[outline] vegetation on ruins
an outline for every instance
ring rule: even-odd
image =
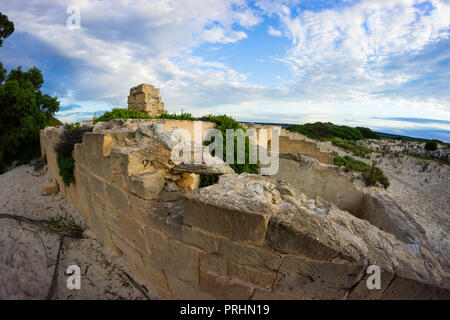
[[[115,119],[159,119],[182,120],[195,120],[212,122],[217,124],[217,129],[222,132],[223,140],[223,156],[226,160],[226,129],[241,129],[245,132],[246,130],[234,119],[226,115],[212,115],[212,114],[200,117],[195,117],[189,113],[181,112],[180,114],[163,112],[159,117],[152,117],[137,110],[131,110],[124,108],[115,108],[110,111],[94,119],[94,123],[102,121],[109,121]],[[259,173],[259,164],[249,164],[249,137],[245,137],[245,158],[246,160],[244,164],[237,164],[237,137],[234,137],[234,154],[235,160],[233,164],[229,164],[232,169],[238,174],[243,172],[252,173]],[[201,186],[207,186],[215,183],[219,180],[217,176],[211,176],[201,175]],[[206,143],[207,145],[213,142],[214,140]]]
[[[42,93],[40,89],[43,85],[44,81],[41,71],[36,66],[24,72],[21,67],[12,70],[8,73],[0,62],[0,173],[3,173],[9,166],[13,165],[29,163],[32,159],[39,157],[40,153],[39,136],[39,130],[43,128],[47,125],[51,125],[59,122],[53,116],[59,109],[59,102],[56,97],[52,97]],[[7,16],[0,14],[0,47],[4,38],[12,34],[14,30],[14,26],[13,22],[9,21]]]
[[[388,188],[390,184],[389,179],[385,176],[383,172],[380,168],[376,167],[374,163],[371,165],[356,159],[351,156],[347,155],[342,157],[335,153],[334,156],[334,164],[340,167],[344,167],[346,171],[354,171],[361,172],[364,180],[367,186],[375,186],[378,181],[385,187],[383,188]]]
[[[94,124],[98,122],[106,122],[115,119],[152,119],[152,117],[137,110],[131,110],[124,108],[113,108],[110,112],[106,112],[99,117],[95,117],[93,120]]]
[[[342,139],[338,137],[336,137],[331,139],[331,141],[333,145],[341,148],[347,151],[352,152],[353,155],[362,157],[366,157],[366,155],[371,154],[373,150],[369,148],[364,146],[359,145],[358,143],[353,140]]]
[[[376,139],[380,138],[378,134],[372,131],[371,129],[362,127],[357,127],[353,128],[348,126],[340,126],[329,122],[325,123],[319,122],[309,123],[301,125],[292,125],[287,127],[286,129],[292,131],[300,133],[310,138],[315,139],[319,139],[328,140],[337,137],[346,140],[351,140],[355,141],[363,139]]]
[[[72,152],[76,143],[81,143],[84,133],[92,131],[92,127],[88,126],[82,126],[78,123],[73,124],[65,125],[64,131],[61,136],[60,141],[56,144],[55,149],[57,156],[57,162],[59,170],[59,173],[63,180],[63,183],[67,186],[74,182],[75,182],[74,174],[73,172],[75,164],[74,160],[72,156]]]

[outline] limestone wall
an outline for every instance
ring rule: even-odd
[[[94,132],[85,134],[81,144],[76,144],[73,154],[75,161],[75,183],[65,188],[58,173],[54,148],[63,129],[47,127],[40,132],[42,150],[47,159],[50,171],[71,203],[81,212],[92,229],[120,255],[134,275],[167,298],[186,299],[322,299],[400,298],[448,298],[449,279],[436,260],[425,251],[419,254],[393,236],[321,199],[310,199],[285,183],[254,175],[234,175],[226,164],[187,166],[170,162],[171,145],[167,137],[169,124],[146,121],[121,121],[96,125]],[[374,262],[382,269],[382,290],[367,290],[365,269]],[[198,172],[214,172],[223,174],[218,184],[197,190]],[[426,262],[433,261],[433,268],[429,267]]]
[[[333,157],[330,151],[320,149],[315,141],[305,136],[298,133],[289,131],[279,126],[259,124],[245,123],[242,126],[247,129],[255,129],[259,136],[259,132],[262,128],[266,130],[268,143],[265,141],[256,140],[258,145],[266,148],[271,146],[272,134],[273,130],[277,130],[279,135],[279,152],[284,153],[289,153],[294,155],[301,153],[317,159],[320,163],[329,164],[333,164]]]
[[[151,116],[159,116],[164,111],[164,104],[159,94],[159,89],[149,84],[141,84],[131,88],[130,93],[128,97],[128,109],[133,110],[137,110],[147,114]]]

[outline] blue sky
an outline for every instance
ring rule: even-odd
[[[411,0],[324,1],[298,0],[273,1],[213,0],[154,1],[134,0],[38,0],[0,0],[0,10],[15,23],[16,32],[5,41],[0,51],[0,61],[8,68],[37,66],[43,71],[45,79],[44,91],[60,97],[61,109],[57,116],[66,123],[90,118],[116,106],[126,107],[126,99],[130,87],[145,82],[158,86],[168,112],[189,111],[195,115],[227,113],[242,121],[301,123],[317,121],[327,121],[354,126],[367,126],[378,131],[450,141],[450,0],[417,1]],[[80,28],[68,28],[66,22],[70,15],[67,10],[72,4],[80,9]]]

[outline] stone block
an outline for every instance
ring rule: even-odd
[[[251,297],[253,290],[251,287],[247,286],[236,281],[207,272],[200,270],[199,273],[200,288],[212,294],[216,297],[220,299],[247,300]]]
[[[129,179],[128,186],[129,190],[137,196],[146,200],[157,199],[159,194],[162,190],[165,183],[165,179],[157,171],[152,173],[147,173],[141,174],[134,176]]]
[[[111,232],[111,235],[112,241],[117,248],[121,251],[124,256],[125,254],[126,259],[130,259],[130,261],[138,266],[143,267],[144,267],[144,262],[142,254],[133,246],[125,239],[120,235],[114,232]]]
[[[230,277],[245,281],[262,288],[271,288],[275,280],[277,273],[273,271],[266,268],[249,266],[240,264],[228,260],[226,261],[227,269],[227,275]]]
[[[193,286],[190,284],[182,281],[174,277],[168,276],[169,287],[172,295],[171,298],[175,299],[192,300],[212,300],[217,299],[213,295],[198,288]]]
[[[158,232],[147,228],[145,230],[146,239],[151,252],[151,260],[157,264],[163,266],[167,273],[193,285],[198,285],[198,270],[200,250],[196,248],[175,240],[171,240]]]
[[[122,189],[119,188],[114,185],[107,183],[106,184],[106,193],[105,200],[109,201],[112,205],[114,207],[127,214],[130,210],[130,206],[128,198],[128,193]]]
[[[271,251],[263,248],[237,243],[233,242],[223,239],[218,239],[219,254],[227,259],[231,259],[239,263],[254,266],[261,266],[269,268],[271,270],[277,270],[281,257],[277,252]]]
[[[186,243],[190,244],[206,251],[207,252],[218,252],[217,244],[215,238],[208,235],[200,231],[194,230],[190,227],[185,225],[184,224],[182,234],[182,241]]]
[[[231,210],[199,202],[195,200],[185,200],[183,204],[184,206],[184,223],[191,226],[199,228],[209,233],[216,233],[229,239],[239,241],[245,241],[257,243],[263,243],[266,235],[269,216],[260,214],[255,214]]]
[[[133,218],[129,217],[122,213],[118,213],[118,223],[120,231],[120,235],[128,241],[132,245],[140,251],[144,256],[149,254],[146,246],[146,242],[144,238],[142,225]]]
[[[226,260],[222,257],[216,254],[201,254],[200,256],[199,269],[207,272],[211,272],[221,276],[226,276],[227,274],[227,265]]]

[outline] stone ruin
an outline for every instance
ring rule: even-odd
[[[197,164],[174,163],[170,156],[175,144],[169,137],[178,127],[193,132],[193,121],[155,119],[135,120],[130,119],[96,123],[92,132],[84,134],[82,143],[76,144],[73,152],[75,183],[65,187],[58,172],[54,147],[64,131],[64,127],[48,127],[40,131],[41,150],[47,158],[49,170],[68,199],[86,219],[89,226],[120,256],[133,275],[166,298],[177,299],[450,299],[450,272],[448,260],[425,243],[422,228],[387,195],[356,190],[350,180],[336,166],[330,165],[326,150],[321,150],[299,136],[287,133],[278,174],[272,177],[250,174],[237,174],[224,162],[217,158]],[[371,290],[367,287],[368,269],[372,265],[379,266],[381,273],[381,288]],[[219,183],[199,188],[200,174],[220,174]],[[196,149],[207,159],[213,158],[205,148]],[[204,130],[214,127],[213,123],[203,122]]]
[[[162,99],[159,95],[159,89],[154,87],[153,85],[143,83],[130,89],[130,94],[128,97],[128,110],[137,110],[154,117],[161,115],[164,111],[164,103],[161,102]]]

